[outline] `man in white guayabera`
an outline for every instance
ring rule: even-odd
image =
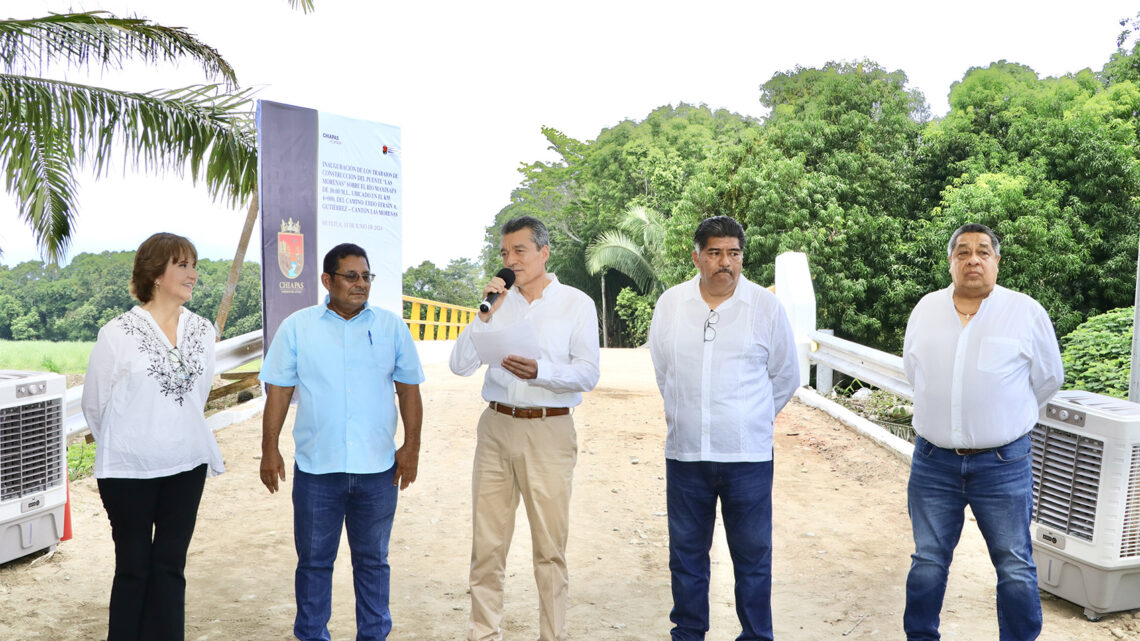
[[[970,506],[997,572],[997,612],[1000,641],[1027,641],[1038,638],[1043,621],[1031,545],[1032,478],[1030,436],[1040,409],[1058,389],[1065,377],[1053,326],[1044,308],[1030,297],[996,285],[1001,246],[992,229],[972,222],[956,230],[947,247],[952,286],[925,295],[912,312],[906,330],[903,355],[906,374],[914,389],[916,438],[908,489],[908,506],[916,546],[907,582],[904,627],[908,641],[936,641],[951,558],[963,527],[965,506]]]
[[[500,641],[505,567],[520,497],[525,506],[531,530],[534,572],[539,604],[539,641],[564,641],[567,637],[566,617],[569,579],[566,564],[570,499],[577,452],[576,434],[571,409],[582,402],[582,393],[593,389],[599,379],[599,343],[597,315],[593,301],[583,292],[563,284],[545,268],[550,252],[548,232],[542,221],[526,216],[510,220],[502,226],[500,255],[506,272],[492,279],[482,290],[488,304],[461,334],[450,357],[450,369],[458,375],[471,376],[484,364],[474,346],[477,334],[505,329],[520,336],[528,324],[537,339],[537,359],[514,353],[488,365],[481,394],[488,404],[479,417],[472,480],[473,534],[470,573],[471,612],[467,640],[472,641]]]
[[[709,626],[710,551],[719,500],[735,578],[735,603],[741,631],[737,641],[770,641],[773,637],[771,602],[773,435],[775,417],[791,398],[800,381],[793,334],[788,317],[775,295],[741,275],[746,234],[740,224],[728,216],[716,216],[702,221],[695,232],[692,259],[699,272],[693,279],[670,288],[657,301],[648,340],[664,407],[668,429],[665,443],[667,503],[673,607],[670,616],[672,641],[696,641],[704,638]]]

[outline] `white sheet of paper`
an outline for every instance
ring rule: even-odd
[[[481,362],[493,367],[499,367],[506,356],[513,355],[534,359],[538,359],[541,354],[536,333],[533,326],[529,320],[524,320],[500,330],[472,333],[473,342]]]

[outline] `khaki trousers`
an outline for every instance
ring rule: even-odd
[[[525,506],[531,530],[534,573],[540,604],[539,641],[561,641],[567,638],[566,620],[568,579],[565,556],[569,524],[569,504],[577,452],[576,435],[571,415],[534,419],[515,418],[486,408],[479,420],[472,481],[473,531],[470,578],[471,612],[468,641],[497,641],[501,639],[500,623],[502,618],[505,564],[511,541],[520,495]]]

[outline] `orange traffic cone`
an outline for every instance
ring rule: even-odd
[[[70,505],[70,493],[69,480],[67,483],[67,500],[65,506],[64,519],[63,534],[60,541],[69,541],[72,537],[72,525]]]

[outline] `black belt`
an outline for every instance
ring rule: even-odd
[[[502,404],[493,401],[488,404],[491,409],[503,414],[509,415],[515,418],[531,419],[565,415],[570,413],[570,408],[544,408],[540,407],[532,408],[520,408]]]
[[[993,450],[998,448],[980,448],[976,449],[962,448],[954,448],[953,451],[957,454],[961,456],[971,455],[986,452]]]

